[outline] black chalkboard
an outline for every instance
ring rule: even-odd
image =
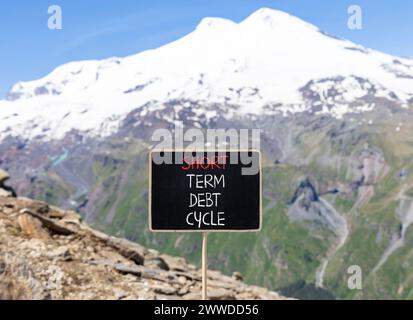
[[[188,153],[173,151],[154,151],[150,153],[149,174],[149,226],[151,231],[258,231],[261,227],[261,164],[260,151],[208,151]]]

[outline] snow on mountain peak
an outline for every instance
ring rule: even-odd
[[[307,28],[314,30],[318,30],[318,28],[313,25],[302,20],[285,12],[273,9],[267,8],[261,8],[253,13],[243,21],[240,23],[254,25],[263,24],[269,26],[273,28],[280,27],[291,27],[296,26]]]
[[[203,18],[196,28],[196,30],[200,30],[214,28],[220,28],[231,27],[236,25],[236,23],[231,20],[222,18],[214,17],[205,17],[207,18]]]
[[[294,17],[289,14],[289,13],[282,11],[274,9],[264,7],[257,10],[248,16],[244,21],[249,20],[261,20],[266,22],[279,20],[286,19],[290,19]]]
[[[398,58],[359,46],[349,41],[337,39],[322,33],[318,28],[300,19],[280,11],[265,8],[257,11],[239,23],[220,18],[204,18],[193,32],[178,40],[153,50],[149,50],[124,58],[74,62],[63,65],[39,80],[17,83],[8,94],[8,101],[0,101],[0,140],[10,134],[32,137],[38,135],[45,135],[50,138],[62,138],[69,130],[76,129],[98,135],[104,135],[113,132],[129,112],[149,103],[161,110],[168,101],[198,101],[202,104],[239,105],[242,113],[262,113],[272,105],[281,105],[278,110],[288,113],[306,110],[315,105],[318,109],[335,116],[354,111],[354,104],[360,110],[370,110],[371,106],[364,105],[363,98],[369,94],[405,102],[413,103],[413,61],[406,59]]]

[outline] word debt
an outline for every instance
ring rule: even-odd
[[[227,159],[230,157],[226,155],[217,155],[215,156],[209,156],[191,157],[187,157],[183,159],[184,165],[180,168],[185,171],[192,170],[226,170]]]
[[[188,225],[197,227],[198,228],[215,226],[216,227],[224,227],[225,225],[225,221],[224,212],[214,212],[212,209],[211,211],[205,212],[200,212],[194,211],[189,213],[186,218],[186,221]]]
[[[190,202],[189,207],[195,207],[193,206],[203,207],[207,207],[218,206],[218,197],[221,196],[221,193],[197,193],[199,194],[190,193]]]

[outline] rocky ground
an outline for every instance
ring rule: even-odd
[[[16,198],[13,189],[4,185],[9,175],[0,169],[0,299],[199,299],[201,290],[201,272],[193,265],[187,263],[183,258],[168,256],[126,240],[112,237],[91,228],[82,222],[80,215],[72,211],[66,211],[50,206],[46,203],[23,198]],[[216,271],[208,270],[209,299],[285,299],[276,293],[263,288],[247,285],[242,282],[242,276],[236,271],[231,278]]]

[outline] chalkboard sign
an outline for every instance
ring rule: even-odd
[[[163,232],[174,231],[187,232],[222,231],[259,231],[261,227],[261,160],[259,151],[201,151],[194,152],[172,151],[154,151],[150,153],[149,174],[149,224],[150,230]]]

